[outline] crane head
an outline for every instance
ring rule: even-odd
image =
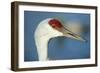
[[[74,33],[63,26],[61,22],[57,19],[53,19],[49,20],[48,24],[54,29],[64,34],[62,35],[66,37],[67,37],[78,40],[83,41],[87,41],[85,40],[81,37],[81,36]]]

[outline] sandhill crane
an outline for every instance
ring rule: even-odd
[[[64,27],[60,20],[53,18],[48,18],[40,22],[35,31],[34,36],[35,42],[37,49],[37,50],[39,61],[44,61],[48,60],[48,51],[47,53],[48,49],[48,43],[50,39],[55,37],[62,36],[68,37],[74,39],[82,41],[85,41],[83,38],[76,34],[72,32],[67,28]]]

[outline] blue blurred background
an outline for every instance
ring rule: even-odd
[[[65,60],[74,59],[83,59],[90,58],[90,14],[76,13],[69,13],[53,12],[47,12],[31,11],[24,11],[24,61],[38,61],[38,56],[36,47],[34,39],[34,32],[36,29],[36,28],[41,21],[47,18],[57,18],[62,19],[63,23],[67,23],[67,21],[80,21],[81,23],[82,28],[83,32],[82,30],[81,35],[82,36],[87,40],[87,42],[83,42],[76,40],[71,39],[63,37],[60,37],[54,38],[49,41],[48,48],[48,55],[49,59],[54,60],[62,60],[67,59]]]

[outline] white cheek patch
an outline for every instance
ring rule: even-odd
[[[37,28],[35,32],[35,35],[33,36],[38,37],[54,37],[64,35],[62,33],[55,29],[50,26],[50,25],[46,23],[44,24],[40,24]],[[42,29],[42,27],[43,27],[43,28]]]

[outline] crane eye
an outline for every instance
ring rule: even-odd
[[[62,27],[61,21],[60,23],[57,19],[53,19],[48,22],[50,26],[51,25],[53,28],[57,28],[55,27],[60,28]]]
[[[54,28],[56,28],[55,24],[50,25]]]

